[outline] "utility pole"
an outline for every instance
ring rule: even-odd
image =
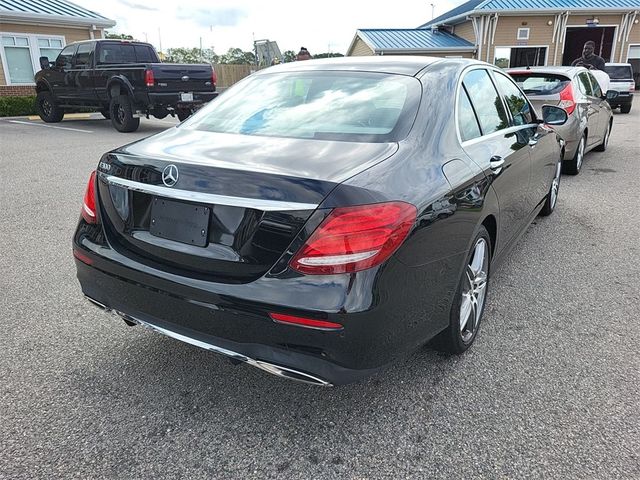
[[[431,3],[430,6],[431,4],[432,16],[431,18],[433,21],[434,15],[435,4]]]
[[[161,54],[162,52],[162,47],[161,34],[161,30],[159,26],[158,30],[159,40],[159,47]]]
[[[203,56],[202,41],[202,37],[199,37],[200,55],[200,61],[202,64],[203,60]]]

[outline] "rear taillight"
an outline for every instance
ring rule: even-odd
[[[415,206],[402,202],[383,203],[350,207],[335,208],[324,220],[300,249],[290,263],[292,269],[305,274],[333,274],[357,272],[378,265],[390,257],[405,240],[416,219],[417,211]]]
[[[629,87],[629,91],[631,92],[635,90],[635,84],[636,83],[632,82]]]
[[[147,87],[153,87],[155,83],[154,74],[152,70],[151,69],[147,69],[146,71],[145,69],[145,83]]]
[[[568,115],[572,114],[575,109],[575,103],[572,85],[570,81],[565,88],[560,92],[560,101],[558,105],[559,107],[564,108]]]
[[[82,209],[81,214],[84,220],[88,223],[93,224],[97,223],[95,193],[96,173],[97,172],[93,171],[90,176],[86,189],[84,196]]]
[[[216,86],[217,82],[217,74],[214,68],[212,66],[212,79],[211,79],[213,87],[214,86]]]

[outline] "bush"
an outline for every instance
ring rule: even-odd
[[[32,115],[37,114],[35,103],[36,95],[32,95],[30,96],[16,96],[0,97],[0,117],[11,116]]]

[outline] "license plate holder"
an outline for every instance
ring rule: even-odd
[[[149,233],[154,236],[196,246],[203,247],[207,244],[210,213],[211,208],[203,206],[174,201],[159,197],[154,197],[152,201],[150,226]]]
[[[192,92],[189,92],[185,93],[181,93],[181,101],[184,102],[193,102],[194,99],[193,94]]]

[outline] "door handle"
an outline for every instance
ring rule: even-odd
[[[490,158],[490,169],[495,172],[498,173],[502,168],[505,162],[504,158],[496,155]]]

